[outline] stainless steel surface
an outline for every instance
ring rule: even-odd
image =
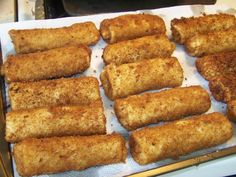
[[[17,10],[16,6],[17,0],[1,0],[0,3],[0,23],[6,23],[16,21],[17,17],[17,13],[16,9]]]
[[[41,19],[45,19],[45,13],[44,4],[44,0],[36,0],[35,5],[35,19],[37,20]]]

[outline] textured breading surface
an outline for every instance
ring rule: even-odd
[[[196,34],[201,33],[206,33],[216,31],[225,30],[234,27],[236,27],[236,19],[234,15],[224,14],[209,14],[211,15],[207,15],[196,17],[189,17],[187,18],[183,17],[179,19],[174,18],[171,22],[171,27],[172,35],[175,41],[183,45],[185,41]]]
[[[130,139],[131,152],[132,156],[136,162],[142,165],[157,161],[168,158],[176,158],[182,155],[190,153],[197,150],[203,149],[221,144],[225,142],[232,137],[233,133],[233,128],[229,120],[220,113],[205,114],[207,115],[196,116],[189,119],[175,121],[161,126],[152,127],[148,127],[141,130],[136,131],[131,134]]]
[[[106,19],[101,22],[100,27],[100,31],[101,35],[105,41],[109,43],[113,43],[126,40],[133,39],[144,36],[156,34],[163,34],[167,31],[166,30],[165,24],[162,18],[156,15],[144,14],[130,14],[126,15],[123,15],[116,17],[112,19]]]
[[[235,76],[236,78],[236,52],[224,52],[226,53],[221,53],[205,56],[196,60],[196,67],[198,71],[206,80],[210,80],[214,78],[214,77],[225,76]]]
[[[197,34],[194,36],[188,39],[185,44],[185,47],[188,53],[192,56],[196,56],[198,57],[211,54],[222,52],[225,52],[236,51],[236,29],[229,29],[229,30],[213,32],[206,34]]]
[[[211,104],[210,98],[206,90],[199,86],[192,86],[190,87],[185,87],[175,88],[159,92],[153,93],[145,93],[141,95],[136,95],[132,96],[122,99],[117,99],[114,106],[115,112],[117,117],[119,121],[126,129],[131,130],[150,124],[155,123],[162,121],[168,121],[178,119],[187,116],[204,113],[210,108]]]
[[[106,134],[106,120],[105,116],[103,112],[103,106],[101,101],[97,101],[87,106],[66,106],[54,107],[40,108],[21,110],[8,112],[6,116],[6,137],[5,137],[8,142],[17,142],[27,138],[40,138],[56,136],[77,135],[81,135]]]
[[[122,162],[126,162],[125,161],[127,154],[127,150],[125,146],[125,140],[121,135],[117,134],[113,134],[109,135],[96,135],[90,136],[58,137],[39,139],[28,139],[16,144],[13,149],[13,153],[16,164],[17,170],[21,176],[29,176],[61,172],[71,170],[82,170],[86,168],[98,165],[102,165]]]
[[[60,47],[71,44],[78,45],[78,44],[93,45],[97,43],[100,37],[99,31],[97,29],[94,23],[92,22],[85,22],[83,23],[76,23],[72,25],[67,27],[55,28],[33,29],[15,30],[11,30],[10,29],[9,34],[13,42],[15,49],[17,53],[29,53],[33,52],[46,50],[54,48]]]
[[[13,110],[42,107],[62,105],[85,105],[101,99],[99,89],[99,84],[97,79],[93,77],[82,77],[78,78],[65,78],[53,80],[45,80],[34,82],[23,83],[17,82],[11,83],[9,87],[9,94],[12,111]]]
[[[119,65],[121,64],[134,62],[139,60],[155,58],[156,57],[170,57],[172,54],[175,48],[175,44],[169,41],[168,37],[164,34],[160,35],[156,35],[148,36],[131,40],[119,42],[114,44],[110,44],[106,46],[103,52],[103,57],[105,64],[115,63],[115,64]]]
[[[227,116],[230,120],[235,122],[236,124],[236,100],[232,100],[228,102],[227,105]]]
[[[144,60],[134,63],[125,64],[118,66],[111,64],[105,67],[100,76],[101,81],[106,94],[111,100],[128,96],[129,95],[140,93],[147,90],[158,89],[169,87],[176,87],[181,85],[183,80],[183,71],[181,66],[176,57],[169,58],[159,58]]]
[[[236,99],[236,77],[216,77],[209,81],[209,88],[212,94],[217,101],[226,102]]]
[[[60,77],[65,76],[69,76],[75,74],[80,73],[86,70],[90,66],[91,50],[87,46],[83,45],[79,45],[77,46],[70,46],[62,47],[41,52],[25,54],[13,55],[8,56],[6,61],[3,66],[3,71],[8,82],[13,82],[32,81]]]

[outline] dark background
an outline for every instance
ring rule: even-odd
[[[152,9],[179,5],[183,5],[204,4],[215,4],[217,0],[44,0],[45,16],[45,18],[55,18],[71,16],[77,16],[94,14],[101,13],[116,12],[136,10],[143,9]]]

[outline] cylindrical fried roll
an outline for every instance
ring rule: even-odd
[[[104,40],[109,43],[113,43],[126,40],[133,39],[144,36],[156,34],[162,34],[166,32],[166,29],[165,24],[162,18],[156,15],[144,14],[129,14],[127,15],[122,15],[112,19],[106,19],[101,22],[100,27],[100,32]]]
[[[221,53],[205,56],[196,60],[196,67],[198,71],[206,80],[210,80],[214,78],[214,77],[225,76],[236,76],[236,52],[224,52],[226,53]]]
[[[69,76],[75,74],[80,73],[86,70],[90,66],[91,51],[88,47],[84,45],[78,46],[70,46],[62,47],[41,52],[25,54],[15,55],[16,56],[11,55],[9,56],[3,66],[3,72],[5,75],[7,81],[10,82],[34,81],[45,79],[54,78],[65,76]]]
[[[8,142],[17,142],[27,138],[40,138],[56,136],[77,135],[83,135],[106,134],[106,120],[103,111],[103,106],[101,101],[96,101],[90,105],[78,106],[66,106],[54,107],[38,108],[12,111],[6,114],[6,137],[5,137]]]
[[[169,121],[192,115],[204,113],[210,108],[211,104],[210,98],[206,90],[199,86],[192,86],[190,87],[176,88],[163,91],[155,93],[147,93],[140,95],[136,95],[128,97],[123,99],[116,99],[114,107],[116,115],[120,123],[128,130],[133,130],[149,124],[156,123],[163,121]]]
[[[64,46],[69,44],[73,44],[78,45],[78,44],[93,45],[97,43],[100,37],[99,31],[97,29],[94,23],[90,22],[85,22],[83,23],[77,23],[67,27],[56,28],[34,29],[15,30],[11,30],[10,29],[9,34],[13,42],[15,49],[17,53],[29,53],[33,52],[46,50],[50,49]]]
[[[212,94],[217,101],[226,102],[236,99],[236,77],[230,77],[232,76],[225,77],[219,76],[221,77],[216,77],[209,81],[209,88]]]
[[[60,172],[71,170],[82,170],[86,168],[98,165],[102,165],[116,163],[125,162],[127,155],[127,151],[124,138],[118,134],[112,134],[110,135],[101,135],[85,136],[63,137],[56,137],[40,139],[28,139],[14,145],[13,149],[13,153],[18,173],[22,176],[31,176],[35,175],[55,173]]]
[[[232,121],[236,123],[236,100],[232,100],[228,102],[227,105],[227,117]]]
[[[192,56],[197,56],[197,57],[205,55],[217,53],[222,52],[226,52],[235,51],[236,49],[236,29],[231,29],[229,30],[223,31],[213,32],[206,34],[198,34],[188,39],[185,44],[186,49],[188,53]]]
[[[209,14],[211,15],[206,15],[198,17],[193,17],[185,18],[183,17],[179,19],[173,19],[171,22],[171,29],[174,40],[179,43],[182,44],[189,38],[199,33],[206,33],[216,31],[225,30],[236,26],[236,19],[234,15],[224,14]]]
[[[169,87],[176,87],[181,85],[183,80],[183,71],[181,66],[176,57],[169,58],[157,58],[148,60],[144,60],[134,63],[125,64],[118,66],[111,64],[105,67],[100,76],[101,81],[106,95],[112,100],[119,98],[125,97],[129,95],[140,93],[147,90],[158,89]]]
[[[220,113],[212,113],[210,114],[202,115],[193,117],[189,119],[175,121],[161,126],[149,127],[133,132],[130,137],[130,142],[131,152],[132,156],[136,162],[143,165],[160,160],[168,158],[176,158],[182,155],[190,153],[194,151],[203,149],[207,148],[221,144],[225,142],[232,137],[233,133],[233,128],[229,120]]]
[[[69,78],[65,79],[65,78],[53,80],[45,80],[34,82],[23,83],[17,82],[11,83],[9,89],[9,94],[11,106],[12,110],[17,110],[22,109],[42,107],[64,105],[84,105],[89,104],[97,100],[100,100],[101,98],[99,90],[99,84],[97,79],[93,77],[81,77],[79,78]]]
[[[170,42],[168,38],[165,34],[161,34],[163,35],[157,35],[147,36],[140,38],[132,40],[124,41],[113,44],[107,45],[104,50],[103,53],[103,57],[105,64],[107,64],[114,63],[118,65],[126,63],[131,63],[140,60],[145,59],[149,59],[157,57],[170,57],[174,51],[175,47],[174,43]]]

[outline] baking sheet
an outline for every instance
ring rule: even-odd
[[[0,24],[0,35],[3,59],[4,61],[9,54],[15,54],[14,48],[8,33],[9,29],[19,29],[42,28],[58,27],[67,26],[75,23],[89,21],[93,21],[98,28],[101,21],[105,18],[112,18],[122,14],[133,13],[145,13],[158,15],[162,17],[166,24],[168,37],[171,37],[170,28],[170,23],[171,19],[176,18],[192,16],[197,16],[203,13],[209,14],[212,13],[218,13],[222,12],[227,13],[236,14],[236,10],[233,9],[224,5],[195,5],[191,6],[179,6],[175,7],[158,9],[137,11],[133,12],[115,13],[78,17],[71,17],[58,19],[20,22],[4,24]],[[224,144],[204,150],[195,152],[185,156],[183,156],[176,160],[169,159],[143,166],[139,165],[132,159],[130,153],[125,163],[94,167],[79,172],[77,171],[72,171],[58,174],[48,175],[41,175],[41,177],[71,177],[80,176],[84,177],[95,176],[113,176],[115,177],[127,175],[134,173],[139,172],[175,162],[185,159],[187,159],[222,149],[229,147],[236,146],[236,131],[234,132],[234,136]],[[173,55],[179,59],[184,71],[184,80],[182,86],[200,85],[207,89],[209,93],[208,84],[198,73],[195,67],[195,58],[189,56],[185,52],[183,46],[179,45],[176,45],[176,49]],[[109,101],[105,95],[101,86],[100,89],[105,109],[105,113],[107,120],[107,133],[115,132],[113,131],[120,133],[128,140],[129,133],[119,124],[114,113],[113,106],[113,102]],[[101,39],[98,44],[92,47],[92,56],[90,68],[81,75],[94,76],[98,78],[104,65],[101,57],[103,48],[105,47],[106,43]],[[225,113],[226,109],[226,105],[222,103],[217,102],[211,97],[212,104],[211,108],[208,112],[212,112],[217,111]],[[14,171],[15,177],[19,177],[14,164]],[[236,130],[236,126],[234,124],[234,129]],[[76,75],[75,77],[79,77],[80,75]]]

